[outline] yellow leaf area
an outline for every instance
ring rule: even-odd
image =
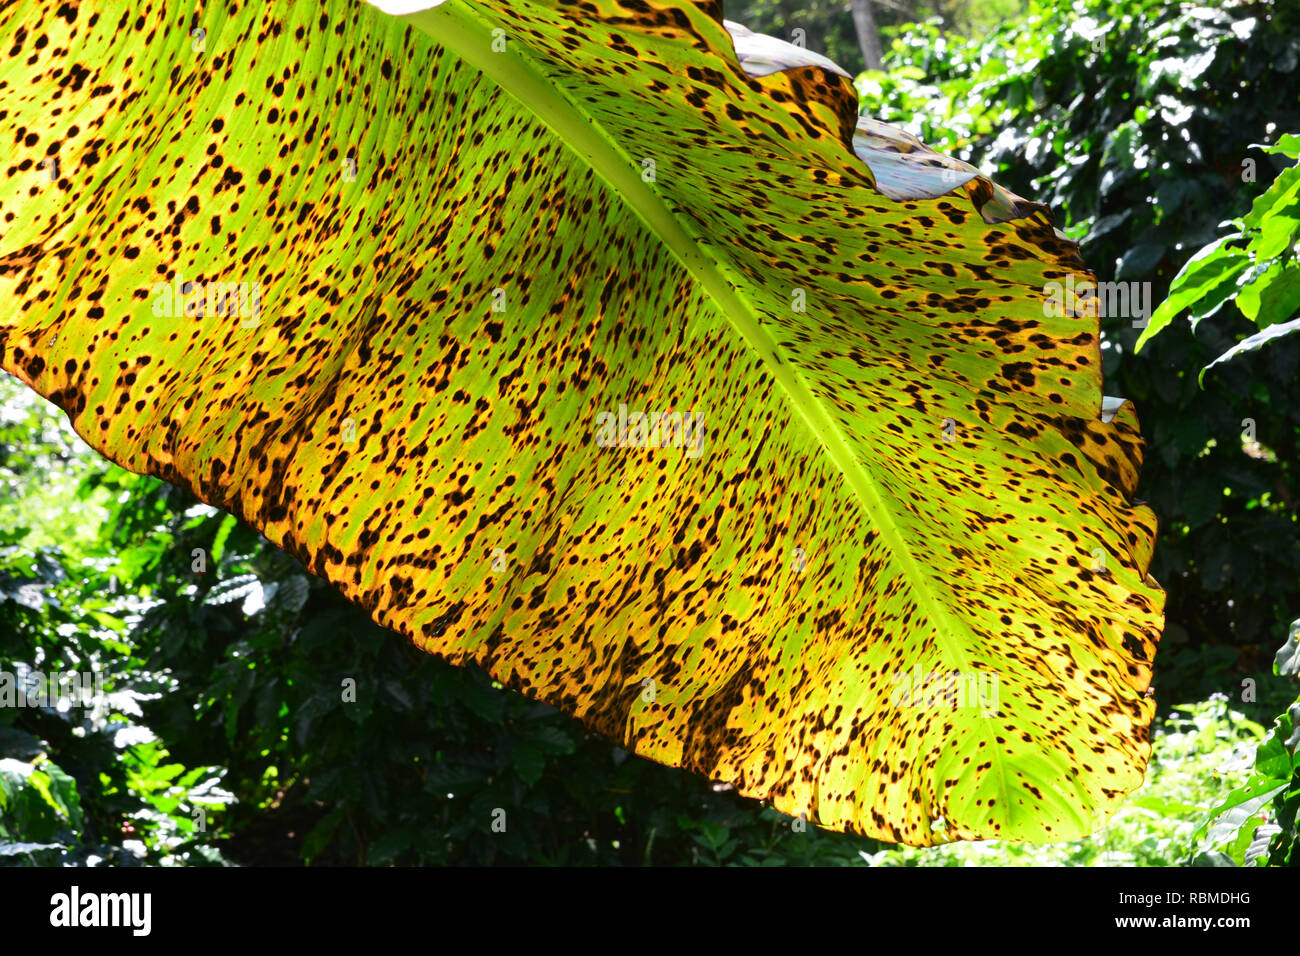
[[[715,778],[820,825],[918,845],[961,839],[1069,840],[1091,831],[1143,777],[1153,705],[1146,697],[1164,597],[1148,574],[1155,518],[1133,502],[1143,444],[1130,405],[1102,423],[1098,322],[1078,308],[1044,309],[1046,284],[1092,277],[1041,206],[1017,200],[971,172],[953,189],[953,167],[875,123],[869,156],[888,156],[875,172],[852,151],[857,105],[848,79],[818,64],[748,76],[714,3],[456,1],[402,18],[361,3],[54,6],[21,0],[1,10],[0,360],[65,411],[89,444],[126,467],[174,481],[254,525],[390,628],[453,662],[478,662],[504,684],[556,706],[643,756]]]

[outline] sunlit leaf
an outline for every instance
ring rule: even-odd
[[[1275,209],[1287,209],[1300,199],[1300,164],[1284,169],[1264,192],[1253,201],[1251,210],[1243,219],[1244,227],[1251,230],[1259,228],[1263,219]]]
[[[1259,234],[1251,243],[1251,250],[1259,260],[1267,260],[1281,255],[1300,241],[1300,191],[1296,191],[1286,203],[1276,203],[1259,219]]]
[[[1300,134],[1286,133],[1280,137],[1275,144],[1251,144],[1251,148],[1257,148],[1269,153],[1275,153],[1287,156],[1292,159],[1300,159]]]
[[[1290,318],[1300,311],[1300,263],[1284,264],[1277,261],[1240,288],[1237,294],[1236,303],[1242,314],[1264,329]]]
[[[1146,697],[1164,597],[1148,575],[1155,519],[1134,501],[1142,446],[1131,404],[1103,423],[1097,321],[1068,293],[1052,308],[1052,288],[1092,277],[1045,210],[859,116],[851,82],[821,65],[748,75],[714,4],[454,2],[398,20],[362,4],[173,7],[106,2],[96,13],[18,1],[0,11],[0,29],[16,46],[0,66],[0,137],[11,149],[0,206],[0,360],[67,412],[86,441],[128,468],[161,476],[250,522],[386,625],[452,662],[478,662],[502,683],[551,703],[643,756],[694,770],[819,824],[919,844],[976,838],[1067,840],[1090,831],[1141,781],[1154,702]],[[637,413],[695,415],[649,443]],[[366,720],[372,695],[362,693],[347,719]]]
[[[1211,299],[1221,294],[1225,296],[1236,292],[1236,278],[1252,264],[1244,250],[1229,247],[1227,243],[1240,238],[1234,234],[1222,238],[1198,251],[1183,267],[1171,282],[1169,294],[1150,316],[1147,326],[1134,347],[1140,352],[1145,343],[1165,327],[1184,310],[1191,309],[1199,310]]]

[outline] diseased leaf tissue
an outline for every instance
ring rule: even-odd
[[[1090,832],[1142,778],[1153,706],[1146,697],[1164,597],[1147,574],[1155,519],[1134,501],[1142,444],[1130,405],[1103,423],[1097,318],[1086,308],[1043,309],[1046,286],[1092,277],[1046,211],[891,128],[858,116],[853,86],[831,63],[723,20],[718,2],[453,2],[401,16],[363,3],[50,5],[22,0],[0,10],[0,141],[5,144],[0,212],[0,354],[4,366],[61,407],[92,446],[126,467],[180,484],[254,525],[390,628],[454,662],[476,661],[507,685],[553,704],[641,755],[716,778],[821,825],[916,844],[980,838],[1063,840]]]

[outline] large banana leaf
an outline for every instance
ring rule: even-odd
[[[0,139],[5,149],[0,204],[0,354],[4,366],[63,408],[92,446],[129,469],[159,475],[242,517],[418,646],[458,662],[476,661],[507,685],[559,707],[646,757],[708,775],[822,825],[922,845],[958,838],[1070,839],[1090,831],[1142,777],[1153,705],[1147,696],[1163,597],[1147,573],[1155,522],[1133,499],[1142,445],[1130,406],[1103,421],[1097,322],[1075,298],[1048,309],[1049,283],[1091,278],[1046,213],[891,128],[857,118],[852,84],[825,60],[722,23],[719,4],[632,0],[455,2],[400,18],[361,3],[56,5],[20,0],[0,8]]]

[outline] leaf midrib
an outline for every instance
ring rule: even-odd
[[[968,670],[968,659],[953,635],[970,631],[936,596],[887,506],[875,481],[854,456],[839,426],[792,366],[778,355],[776,345],[760,322],[755,311],[728,280],[723,265],[703,252],[700,241],[686,232],[661,197],[642,181],[635,164],[580,107],[553,85],[525,56],[512,51],[523,45],[508,38],[505,52],[492,51],[492,25],[479,18],[467,4],[455,0],[403,18],[423,22],[422,28],[433,39],[490,78],[553,131],[568,148],[580,156],[639,217],[707,291],[727,319],[763,360],[768,370],[859,499],[908,580],[919,603],[929,612],[941,650],[962,670]]]

